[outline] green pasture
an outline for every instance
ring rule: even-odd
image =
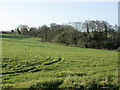
[[[37,88],[77,88],[81,89],[102,88],[113,88],[117,89],[119,87],[118,80],[118,52],[116,51],[104,50],[96,49],[80,48],[61,45],[53,43],[43,42],[41,42],[41,39],[32,37],[18,35],[2,34],[4,35],[0,35],[1,38],[2,36],[2,78],[3,88],[28,88],[32,89]]]

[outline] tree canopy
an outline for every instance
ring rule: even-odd
[[[26,25],[19,25],[15,30],[11,30],[11,33],[25,35],[27,35],[35,37],[42,38],[43,40],[44,41],[58,43],[66,45],[74,46],[78,47],[87,48],[107,49],[115,49],[119,48],[120,44],[119,40],[120,34],[120,30],[118,25],[115,25],[113,26],[108,23],[109,22],[97,20],[95,21],[91,20],[87,20],[84,22],[70,22],[66,24],[62,25],[60,25],[55,23],[51,23],[50,26],[44,25],[40,27],[36,28],[37,27],[29,27]]]

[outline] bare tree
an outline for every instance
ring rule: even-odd
[[[28,33],[29,27],[26,25],[19,25],[18,28],[22,35],[28,35]]]

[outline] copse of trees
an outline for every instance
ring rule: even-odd
[[[58,43],[66,45],[74,46],[78,47],[87,48],[107,49],[117,49],[119,47],[120,43],[119,36],[120,38],[120,31],[118,25],[113,26],[108,23],[109,22],[97,20],[95,21],[91,20],[87,20],[84,22],[70,22],[67,24],[63,25],[59,25],[55,23],[51,23],[50,26],[44,25],[40,27],[36,28],[37,27],[32,27],[30,28],[26,25],[19,25],[16,29],[11,31],[11,33],[25,35],[27,35],[35,37],[42,38],[43,41]]]

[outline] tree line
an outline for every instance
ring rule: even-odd
[[[114,25],[114,26],[109,24],[108,22],[104,21],[97,20],[95,21],[91,20],[87,20],[84,22],[70,22],[66,24],[60,25],[55,23],[51,23],[49,26],[45,25],[43,25],[40,27],[29,27],[26,25],[19,25],[15,30],[11,30],[12,35],[13,34],[16,34],[27,35],[35,37],[42,38],[41,41],[45,41],[49,42],[58,43],[66,45],[79,47],[84,48],[88,48],[105,49],[118,49],[120,45],[120,39],[119,41],[120,35],[120,27],[118,25]],[[7,32],[2,32],[5,33]]]

